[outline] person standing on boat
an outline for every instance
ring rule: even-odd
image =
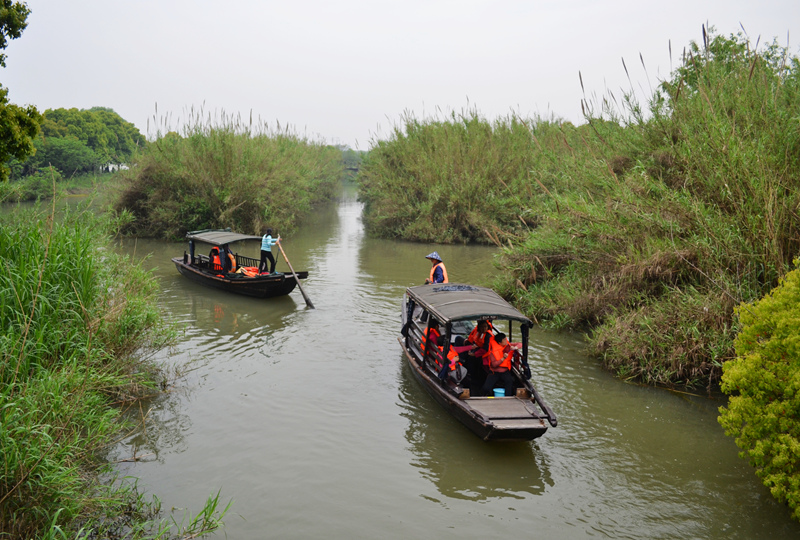
[[[266,273],[267,263],[268,260],[270,263],[270,269],[268,273],[274,273],[275,271],[276,262],[272,252],[272,246],[276,244],[280,243],[280,234],[275,240],[271,236],[273,232],[271,228],[267,228],[265,234],[262,239],[261,250],[261,257],[259,267],[259,273]]]
[[[447,283],[449,282],[447,272],[442,260],[437,251],[434,251],[425,257],[431,261],[432,265],[429,277],[425,282],[426,284]]]
[[[489,340],[489,373],[481,389],[483,395],[488,395],[496,387],[500,387],[504,388],[506,396],[510,396],[513,389],[513,376],[511,372],[512,362],[516,349],[510,345],[505,334],[499,333]]]

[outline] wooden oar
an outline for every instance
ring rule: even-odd
[[[299,279],[292,266],[282,247],[280,242],[277,242],[282,255],[290,269],[294,277],[308,307],[315,309],[314,305],[304,291]]]

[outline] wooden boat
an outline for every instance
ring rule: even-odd
[[[258,298],[265,298],[288,295],[298,284],[293,275],[279,272],[249,276],[243,273],[224,273],[218,265],[214,266],[208,256],[196,253],[197,242],[202,243],[211,248],[248,240],[261,240],[261,237],[235,233],[228,229],[221,230],[205,230],[188,232],[186,237],[189,241],[189,252],[184,252],[183,257],[171,258],[180,273],[191,280],[206,286],[225,291]],[[258,269],[260,260],[234,253],[237,268],[246,267]],[[298,279],[308,278],[308,271],[295,272]]]
[[[414,376],[434,399],[483,440],[530,440],[542,436],[550,426],[556,427],[557,417],[531,384],[528,363],[528,335],[533,323],[491,289],[464,284],[420,285],[408,288],[403,301],[403,324],[399,340]],[[478,320],[490,321],[496,333],[503,331],[511,342],[516,336],[512,333],[517,326],[521,341],[520,353],[511,370],[514,379],[512,395],[503,397],[479,396],[474,380],[486,379],[481,362],[467,362],[468,378],[457,382],[447,368],[441,369],[438,365],[448,365],[440,359],[447,358],[448,350],[467,336]],[[443,337],[441,347],[420,347],[434,321],[438,323]]]

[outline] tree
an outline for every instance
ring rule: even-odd
[[[53,166],[66,176],[83,173],[89,173],[95,170],[101,165],[99,157],[86,144],[74,137],[66,137],[62,138],[51,137],[36,139],[36,155],[30,161],[30,170],[34,171],[41,167]]]
[[[45,140],[56,138],[71,137],[83,143],[95,153],[100,164],[112,163],[119,164],[128,163],[135,151],[145,145],[146,141],[134,124],[126,121],[110,108],[94,107],[88,110],[75,108],[67,109],[62,108],[45,110],[42,130]]]
[[[8,90],[0,85],[0,181],[7,181],[9,176],[9,169],[6,164],[12,157],[22,161],[34,153],[33,139],[38,134],[41,115],[34,106],[21,107],[8,102]],[[0,0],[0,50],[5,50],[8,44],[8,40],[19,38],[27,25],[27,18],[30,12],[26,4],[9,0]],[[5,67],[6,55],[0,52],[0,66]]]
[[[8,39],[15,39],[20,37],[23,31],[27,26],[27,18],[30,13],[29,9],[25,3],[15,2],[11,0],[0,0],[0,50],[5,50],[8,44]],[[5,67],[6,54],[0,53],[0,66]]]
[[[34,139],[39,131],[39,123],[41,116],[35,107],[29,106],[25,108],[9,103],[7,98],[8,90],[0,85],[0,181],[8,181],[10,171],[7,165],[9,159],[14,158],[20,161],[24,161],[35,152],[34,147]]]

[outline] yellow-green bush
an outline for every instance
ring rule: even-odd
[[[722,389],[731,396],[728,406],[720,409],[719,421],[728,435],[735,437],[743,458],[748,459],[765,485],[776,499],[789,505],[795,518],[800,520],[800,269],[796,269],[785,276],[771,294],[752,304],[742,304],[736,310],[743,327],[735,342],[737,357],[723,366]]]

